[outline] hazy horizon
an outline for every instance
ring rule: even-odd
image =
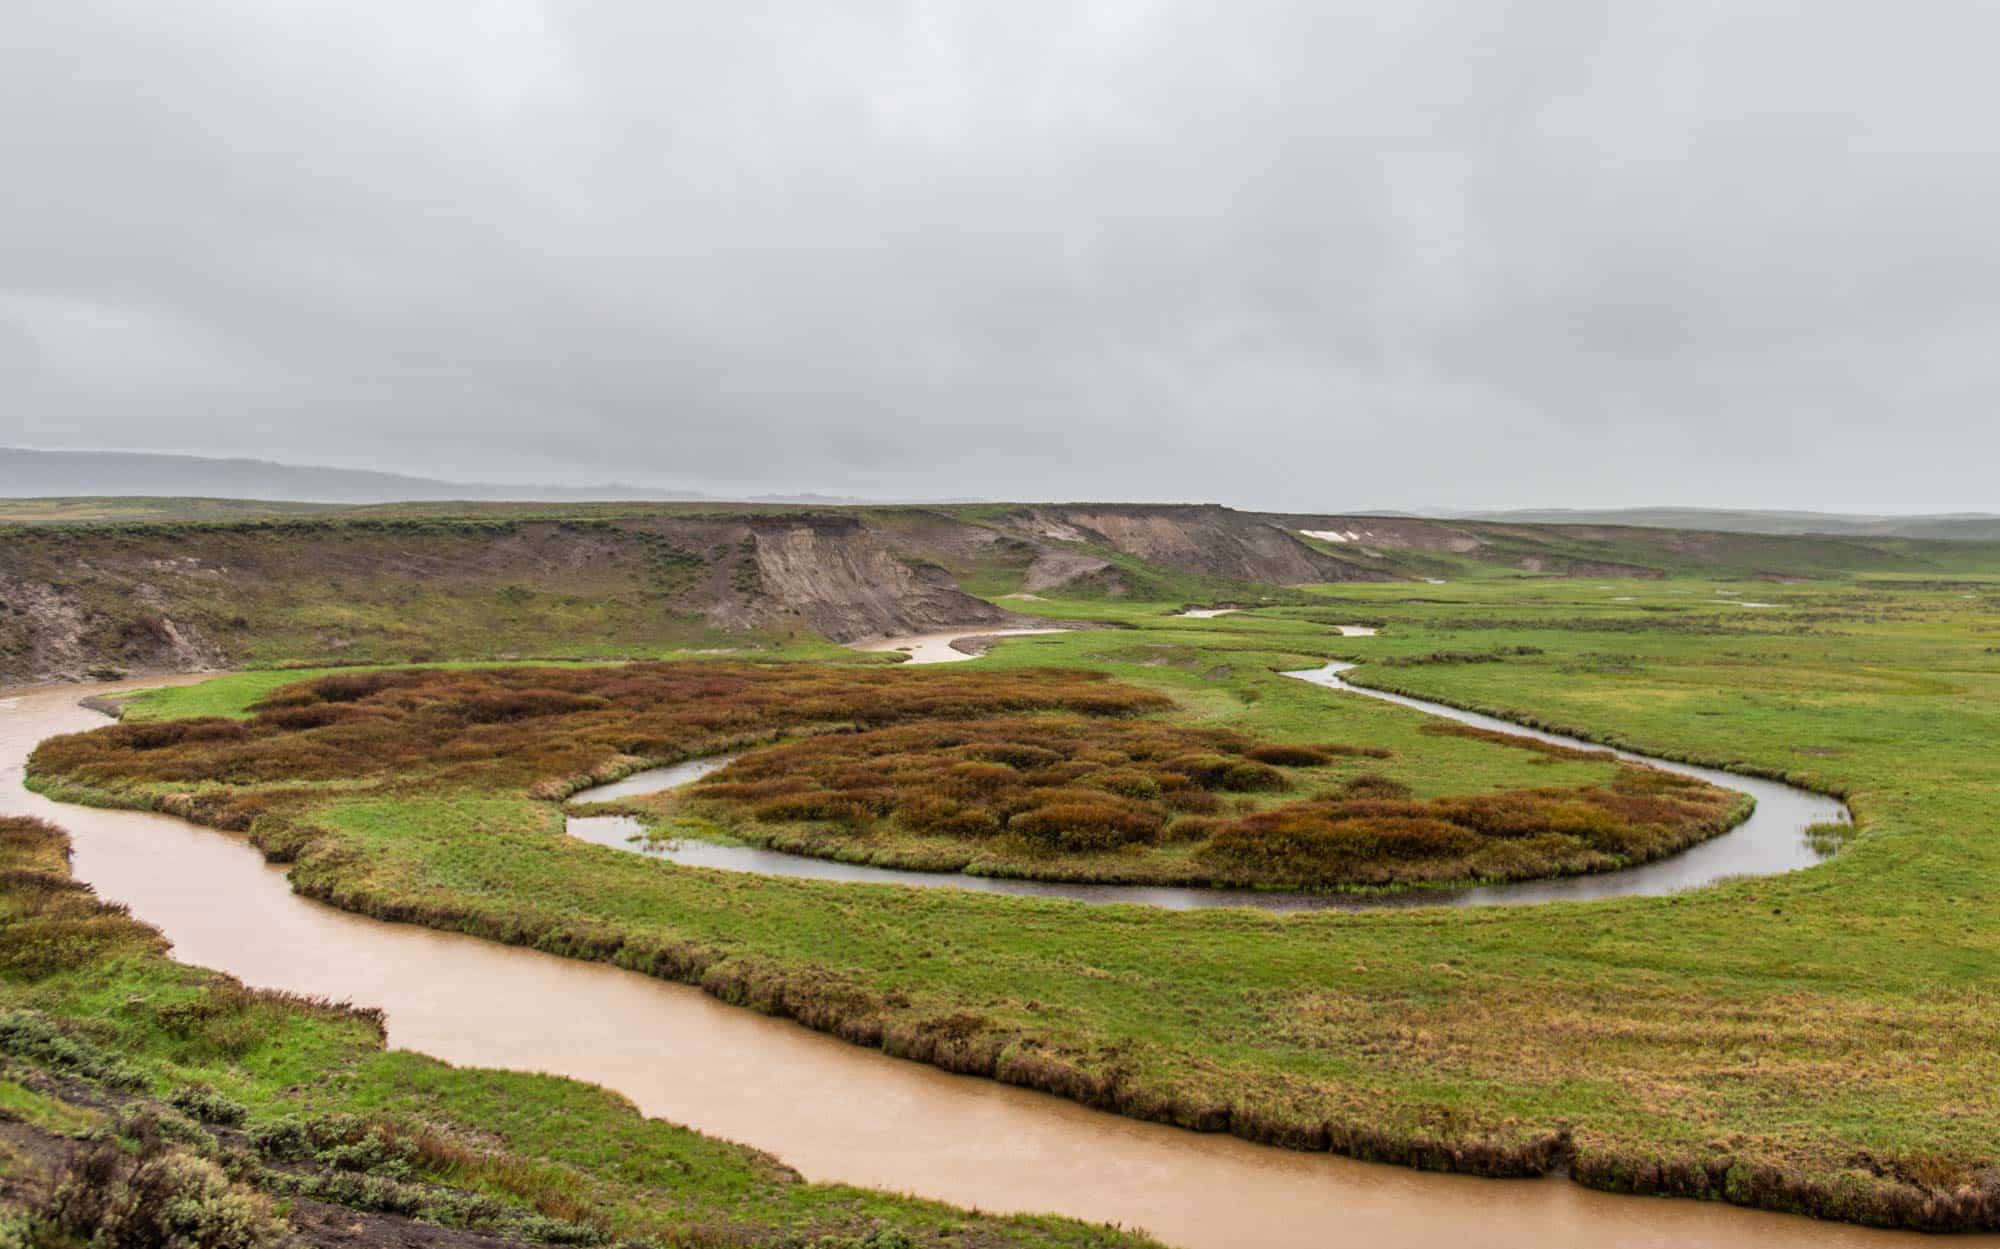
[[[276,11],[201,0],[167,9],[75,0],[16,13],[0,58],[0,152],[13,194],[0,204],[0,445],[241,457],[479,482],[892,498],[1183,500],[1292,511],[1723,507],[1898,515],[1995,510],[1990,466],[2000,459],[2000,172],[2000,90],[1986,65],[2000,9],[1835,2],[1677,6],[1567,1],[1526,10],[1413,4],[795,5],[711,9],[509,0]]]
[[[347,467],[274,461],[259,457],[190,457],[178,453],[66,448],[24,448],[0,446],[0,499],[81,497],[95,494],[111,497],[191,497],[330,504],[385,502],[726,502],[822,504],[826,506],[1102,503],[1216,505],[1214,499],[1058,498],[915,495],[850,496],[803,489],[726,493],[646,487],[610,479],[557,485],[544,481],[475,481],[420,477],[368,466]],[[311,475],[337,475],[411,481],[426,490],[362,500],[338,491],[214,489],[192,492],[165,487],[138,489],[113,478],[101,478],[89,489],[73,470],[50,490],[45,465],[10,473],[7,455],[24,451],[36,454],[121,457],[220,466],[258,466]],[[2000,520],[2000,513],[1983,511],[1878,513],[1819,509],[1778,509],[1722,505],[1706,507],[1657,502],[1622,505],[1512,508],[1475,506],[1421,510],[1353,504],[1306,509],[1311,513],[1364,516],[1412,515],[1448,519],[1558,519],[1570,513],[1585,518],[1603,515],[1763,516],[1770,518],[1821,518],[1832,521]],[[1246,511],[1281,512],[1285,509],[1223,504]],[[461,486],[477,493],[453,495],[439,490]]]

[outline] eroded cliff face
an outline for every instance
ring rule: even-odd
[[[1234,588],[1435,576],[1465,560],[1567,576],[1658,576],[1677,569],[1724,569],[1756,576],[1794,568],[1862,566],[1851,542],[1594,526],[1542,526],[1375,516],[1263,514],[1210,506],[1083,503],[844,509],[695,508],[634,504],[611,515],[534,519],[468,507],[441,518],[330,515],[298,520],[0,527],[0,685],[81,677],[106,670],[187,670],[247,663],[394,662],[439,658],[647,655],[684,647],[731,648],[804,632],[839,641],[957,627],[1032,623],[964,590],[965,577],[990,594],[1151,592],[1149,572],[1204,579],[1220,594]]]
[[[126,671],[197,671],[222,665],[223,653],[193,620],[174,618],[175,605],[156,586],[141,582],[132,587],[130,611],[107,614],[92,611],[68,583],[0,577],[0,685],[118,675]]]
[[[1317,551],[1290,529],[1264,516],[1213,506],[1163,505],[1066,505],[1033,509],[1016,520],[1019,529],[1045,543],[1099,543],[1153,565],[1223,581],[1285,585],[1387,579],[1391,574]]]
[[[8,531],[0,545],[0,686],[80,678],[109,672],[193,671],[253,662],[398,662],[436,658],[647,654],[678,646],[730,646],[736,633],[812,633],[838,641],[958,626],[1020,623],[1025,619],[963,592],[944,569],[892,550],[858,519],[843,515],[759,516],[642,517],[621,522],[428,522],[266,523],[202,526],[112,526]]]
[[[937,565],[906,564],[861,524],[818,521],[758,526],[754,538],[759,592],[742,605],[748,619],[757,623],[793,623],[840,642],[968,625],[1014,623],[1020,618],[961,591],[947,572]]]

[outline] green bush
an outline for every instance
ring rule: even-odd
[[[37,1012],[14,1010],[0,1015],[0,1053],[12,1055],[119,1088],[138,1089],[147,1083],[146,1077],[129,1063],[63,1031],[51,1020]]]
[[[47,1225],[62,1236],[85,1242],[93,1249],[261,1249],[278,1244],[288,1231],[260,1195],[232,1184],[216,1165],[183,1150],[167,1149],[133,1161],[115,1145],[106,1141],[76,1156],[51,1198],[44,1218]]]
[[[232,1099],[205,1084],[194,1084],[176,1090],[169,1099],[170,1104],[203,1123],[231,1126],[241,1125],[247,1114],[247,1109],[243,1104]]]

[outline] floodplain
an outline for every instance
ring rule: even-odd
[[[1458,911],[1429,908],[1362,915],[1177,914],[708,873],[565,842],[555,801],[490,785],[354,792],[328,781],[300,810],[251,822],[251,838],[292,865],[294,887],[342,907],[634,966],[892,1053],[1036,1087],[1127,1114],[1289,1146],[1486,1174],[1531,1174],[1559,1167],[1596,1188],[1698,1196],[1894,1227],[1977,1228],[1990,1220],[1995,1109],[1989,1082],[1993,845],[1979,830],[1992,782],[1995,591],[1976,578],[1946,587],[1876,578],[1763,587],[1754,613],[1692,578],[1597,586],[1514,577],[1438,587],[1371,585],[1288,592],[1285,602],[1210,620],[1174,619],[1181,606],[1082,599],[1037,603],[1040,614],[1123,626],[1009,640],[964,672],[1087,671],[1171,702],[1177,723],[1277,743],[1359,743],[1390,752],[1367,766],[1420,800],[1603,772],[1614,766],[1431,729],[1425,716],[1287,681],[1280,673],[1335,659],[1363,664],[1349,679],[1549,725],[1593,739],[1775,776],[1847,798],[1859,822],[1835,856],[1811,869],[1660,898]],[[152,697],[138,714],[161,719],[188,705],[243,716],[274,684],[264,673]],[[132,781],[88,786],[37,765],[36,784],[53,794],[158,807],[180,799]],[[225,809],[243,787],[207,779],[178,791],[190,815]],[[1377,637],[1343,637],[1336,624],[1366,619]]]

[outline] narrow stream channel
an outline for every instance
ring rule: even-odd
[[[953,643],[965,638],[1010,637],[1041,635],[1070,631],[1060,627],[1033,627],[997,628],[961,630],[889,637],[852,644],[854,649],[871,652],[886,652],[899,651],[906,654],[910,663],[933,663],[968,661],[979,657],[975,652],[957,650]]]
[[[1141,1228],[1186,1249],[1321,1249],[1333,1245],[1508,1249],[1564,1245],[1675,1249],[1850,1249],[1939,1243],[1928,1238],[1686,1201],[1608,1196],[1559,1179],[1494,1182],[1275,1149],[1121,1118],[1033,1092],[895,1059],[715,1001],[697,990],[609,967],[341,912],[293,895],[282,873],[240,839],[162,815],[55,804],[21,787],[26,756],[43,737],[101,726],[102,717],[77,705],[79,697],[199,679],[189,678],[26,690],[0,697],[0,814],[34,815],[65,827],[75,843],[75,875],[165,932],[184,961],[225,970],[251,984],[385,1008],[391,1044],[460,1064],[549,1072],[598,1083],[630,1097],[642,1111],[771,1152],[813,1179],[850,1182],[989,1210],[1054,1212]],[[1998,1246],[2000,1236],[1953,1241]]]

